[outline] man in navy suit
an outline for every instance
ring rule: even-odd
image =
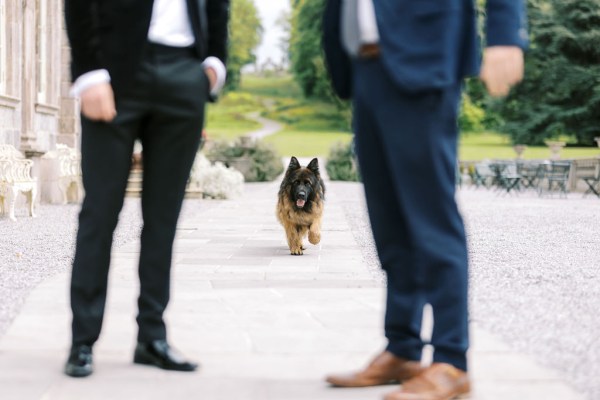
[[[327,63],[335,89],[339,96],[353,99],[355,140],[374,237],[382,267],[387,273],[388,283],[385,328],[388,345],[364,370],[353,374],[328,376],[327,381],[335,386],[356,387],[403,382],[402,388],[387,395],[385,400],[446,400],[470,392],[470,383],[467,373],[468,325],[468,257],[464,227],[455,199],[455,175],[457,164],[457,121],[462,79],[479,73],[492,96],[504,96],[523,76],[523,49],[527,42],[525,6],[522,0],[487,0],[486,42],[481,69],[476,23],[477,12],[472,0],[327,0],[324,23],[324,44]],[[432,364],[423,368],[420,363],[423,344],[420,334],[424,304],[432,305],[434,321],[431,343],[435,349]]]

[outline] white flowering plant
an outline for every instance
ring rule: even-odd
[[[202,198],[219,199],[231,199],[241,196],[243,191],[244,179],[243,175],[235,169],[226,167],[223,163],[219,162],[212,164],[203,154],[199,152],[196,157],[190,176],[188,188],[202,193]]]

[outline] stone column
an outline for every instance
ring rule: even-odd
[[[69,96],[71,84],[70,61],[70,49],[66,32],[63,26],[62,32],[61,61],[60,107],[59,130],[57,139],[57,143],[65,144],[70,147],[79,149],[81,132],[79,114],[79,101]]]
[[[23,0],[22,40],[22,81],[21,88],[22,112],[21,139],[20,150],[27,154],[34,155],[37,151],[36,140],[37,138],[34,127],[37,82],[36,71],[37,60],[36,59],[36,4],[35,0]]]

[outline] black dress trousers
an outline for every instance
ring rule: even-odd
[[[144,342],[167,338],[163,315],[169,299],[171,258],[176,226],[191,168],[199,145],[204,117],[204,109],[209,91],[209,81],[193,48],[177,48],[148,43],[143,58],[128,90],[116,98],[117,117],[110,123],[89,120],[82,116],[82,169],[85,197],[80,214],[71,286],[71,295],[73,344],[93,344],[100,334],[106,299],[108,275],[113,234],[122,206],[130,168],[134,141],[139,138],[143,146],[143,181],[142,206],[143,222],[139,266],[140,289],[137,320],[139,329],[138,340]]]

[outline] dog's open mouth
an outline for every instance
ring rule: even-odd
[[[303,208],[306,202],[306,201],[302,199],[298,199],[296,202],[296,206],[299,208]]]

